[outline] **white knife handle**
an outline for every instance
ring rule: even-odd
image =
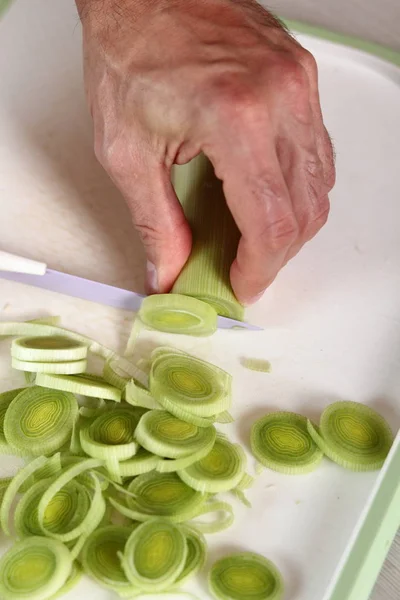
[[[47,265],[44,263],[36,261],[5,252],[0,250],[0,271],[4,271],[28,274],[39,275],[44,275],[46,271]]]

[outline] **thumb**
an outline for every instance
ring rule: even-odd
[[[144,246],[147,258],[147,270],[146,293],[164,293],[170,290],[189,256],[191,249],[191,231],[171,183],[170,170],[162,164],[158,165],[135,172],[129,186],[124,186],[123,192],[132,215],[134,225],[140,236]]]

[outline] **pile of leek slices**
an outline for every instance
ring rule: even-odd
[[[50,322],[0,323],[0,336],[11,336],[11,365],[25,376],[25,385],[0,394],[0,454],[21,457],[26,463],[13,478],[0,480],[0,528],[4,535],[17,538],[13,546],[0,560],[0,599],[5,600],[45,600],[63,595],[77,583],[83,572],[124,599],[151,593],[177,593],[188,579],[204,567],[208,550],[204,535],[224,530],[233,524],[233,510],[230,500],[217,495],[228,492],[250,507],[245,491],[255,481],[247,472],[247,457],[241,446],[233,442],[216,427],[231,422],[232,378],[228,373],[209,363],[169,347],[158,347],[141,367],[82,335],[65,330]],[[298,414],[281,412],[267,414],[252,425],[250,445],[259,465],[288,474],[308,473],[318,467],[324,455],[346,468],[360,471],[381,468],[394,438],[387,423],[370,408],[356,403],[342,402],[331,405],[323,412],[319,426]],[[277,568],[261,555],[245,552],[224,557],[213,565],[209,573],[209,590],[216,599],[280,600],[283,596],[283,580]],[[89,352],[102,357],[104,365],[102,376],[86,373]],[[157,312],[156,325],[172,321]]]

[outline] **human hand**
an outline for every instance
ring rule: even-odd
[[[184,164],[203,151],[212,162],[217,176],[222,180],[227,202],[241,234],[237,256],[231,268],[231,282],[238,299],[247,305],[259,298],[280,270],[325,223],[329,210],[328,193],[334,184],[335,172],[332,146],[323,122],[319,100],[317,67],[311,54],[301,47],[267,11],[251,0],[76,0],[83,24],[86,92],[94,124],[95,155],[124,195],[146,250],[149,263],[148,292],[165,292],[170,289],[189,255],[191,247],[191,233],[170,181],[172,164]]]

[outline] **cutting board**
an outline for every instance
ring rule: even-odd
[[[266,328],[263,333],[220,332],[205,341],[148,334],[140,341],[144,353],[157,344],[169,342],[223,366],[234,374],[234,415],[238,422],[225,430],[248,448],[250,426],[254,419],[272,409],[295,410],[317,420],[325,406],[334,400],[349,399],[366,403],[382,412],[396,432],[400,425],[400,213],[398,176],[400,163],[400,70],[394,65],[357,50],[303,34],[298,39],[316,55],[320,73],[321,99],[327,126],[333,138],[337,154],[338,182],[331,196],[332,212],[326,228],[285,268],[261,301],[247,312],[247,319]],[[80,26],[71,0],[18,0],[0,28],[0,248],[48,262],[52,268],[142,292],[144,255],[122,199],[93,157],[91,124],[83,97]],[[357,534],[383,479],[378,473],[352,474],[326,461],[316,473],[299,477],[288,477],[265,471],[248,495],[254,507],[249,511],[235,502],[236,522],[231,530],[210,537],[210,563],[224,553],[239,549],[258,551],[276,562],[286,581],[286,600],[331,600]],[[118,350],[124,349],[133,315],[0,280],[0,320],[32,318],[46,314],[60,314],[64,326],[79,330]],[[0,391],[21,383],[21,375],[9,371],[9,342],[0,343]],[[111,600],[112,595],[85,579],[65,598],[77,600],[96,595],[97,600]],[[271,374],[249,372],[239,364],[242,356],[267,358],[272,364]],[[201,599],[209,598],[203,576],[187,588]],[[0,457],[0,476],[14,472],[18,462]],[[353,600],[350,583],[339,600]],[[0,535],[0,553],[8,544]],[[249,454],[249,471],[255,467]]]

